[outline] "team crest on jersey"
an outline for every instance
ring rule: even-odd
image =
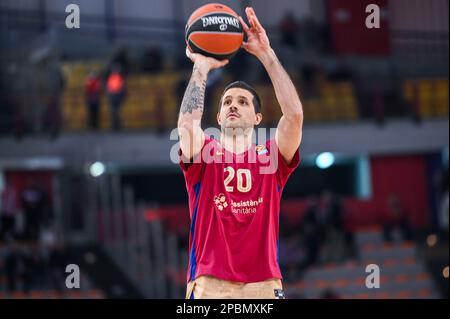
[[[257,145],[256,147],[256,151],[258,155],[262,155],[268,153],[268,150],[265,145]]]
[[[228,207],[228,203],[226,202],[226,198],[224,194],[222,193],[220,193],[220,194],[214,197],[214,202],[216,206],[219,211],[223,211],[224,209]]]

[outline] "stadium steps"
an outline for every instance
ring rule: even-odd
[[[95,246],[79,246],[74,249],[74,255],[81,269],[85,271],[95,286],[100,288],[108,299],[113,298],[124,298],[139,299],[144,297],[128,279],[115,263],[102,248]],[[87,253],[95,256],[95,263],[89,262],[86,257]]]
[[[341,264],[329,264],[308,269],[301,280],[293,284],[285,286],[286,294],[298,295],[307,298],[320,298],[326,289],[330,289],[338,294],[341,298],[360,299],[374,298],[379,299],[439,298],[440,298],[433,281],[425,266],[417,257],[416,249],[412,243],[408,242],[391,244],[387,245],[383,243],[382,235],[380,229],[373,229],[367,231],[359,232],[355,235],[360,258],[358,262],[352,261]],[[372,263],[379,265],[380,269],[380,288],[368,289],[365,284],[367,274],[365,270],[366,266]]]
[[[5,258],[9,249],[4,243],[0,243],[0,299],[68,299],[102,299],[106,297],[102,290],[94,286],[88,274],[82,271],[80,275],[81,279],[81,285],[79,289],[58,291],[48,288],[40,288],[38,289],[34,288],[27,293],[21,291],[7,292],[7,280],[5,272]],[[21,245],[22,249],[28,250],[33,248],[36,244],[32,243],[22,243]],[[72,248],[68,246],[69,262],[73,262],[72,255]],[[84,270],[81,266],[80,270]]]
[[[21,291],[9,293],[0,290],[0,299],[103,299],[106,297],[101,290],[97,289],[91,289],[93,290],[81,291],[60,292],[53,290],[33,290],[28,293],[20,292]]]

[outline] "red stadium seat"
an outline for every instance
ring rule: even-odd
[[[394,277],[395,281],[395,282],[399,283],[403,283],[408,281],[410,279],[408,275],[401,274]]]
[[[327,281],[323,280],[316,280],[314,283],[314,285],[316,288],[323,289],[327,288],[329,285],[329,283]]]
[[[416,295],[417,297],[422,298],[428,298],[432,296],[432,293],[430,289],[421,289]]]
[[[387,292],[379,292],[374,294],[374,298],[379,299],[388,299],[390,298],[390,294]]]
[[[429,280],[430,278],[429,274],[425,272],[422,272],[418,273],[415,277],[416,280],[418,281],[422,281]]]
[[[412,293],[409,291],[403,290],[405,291],[402,291],[398,292],[395,296],[397,297],[395,298],[404,299],[408,299],[412,297]]]

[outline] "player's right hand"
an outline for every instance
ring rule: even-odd
[[[218,68],[225,66],[229,61],[228,59],[224,60],[219,60],[209,57],[207,57],[201,54],[191,52],[187,47],[186,50],[186,55],[194,64],[194,66],[207,73],[212,70]]]

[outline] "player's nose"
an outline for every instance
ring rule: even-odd
[[[231,104],[229,108],[230,111],[232,112],[236,112],[238,109],[236,105],[235,104]]]

